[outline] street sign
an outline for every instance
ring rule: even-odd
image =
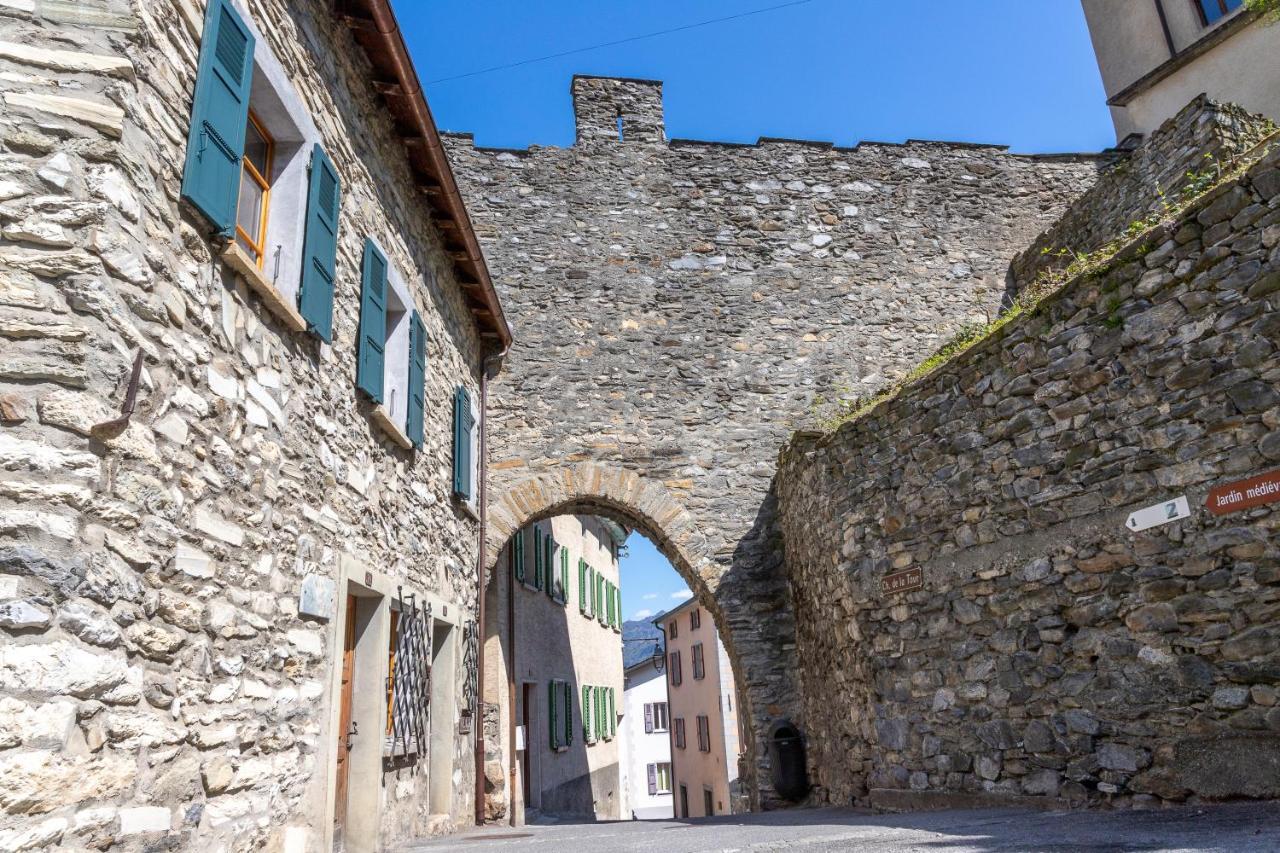
[[[1259,506],[1280,500],[1280,469],[1268,473],[1216,487],[1210,490],[1206,499],[1206,508],[1215,516]]]
[[[916,567],[882,577],[881,588],[883,594],[888,594],[912,591],[923,588],[923,569]]]
[[[1136,532],[1162,525],[1191,516],[1188,501],[1184,494],[1172,500],[1156,504],[1136,511],[1130,514],[1125,526],[1130,530]]]

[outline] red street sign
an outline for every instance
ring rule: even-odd
[[[917,567],[884,576],[881,583],[882,593],[887,594],[911,591],[923,588],[923,572],[921,568]]]
[[[1213,515],[1221,515],[1263,505],[1280,500],[1280,469],[1251,478],[1216,487],[1209,491],[1205,506]]]

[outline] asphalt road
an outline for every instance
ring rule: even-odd
[[[403,851],[530,851],[563,853],[695,853],[699,851],[802,851],[806,853],[867,850],[882,853],[1125,853],[1129,851],[1221,851],[1225,853],[1277,853],[1280,849],[1280,804],[1239,803],[1222,805],[1119,812],[1036,812],[1016,810],[976,810],[887,815],[838,809],[796,810],[705,819],[558,824],[487,828],[409,845]]]

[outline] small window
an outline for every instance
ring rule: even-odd
[[[1243,0],[1197,0],[1197,4],[1200,10],[1202,19],[1206,26],[1213,24],[1240,8],[1243,4]]]
[[[674,719],[674,734],[675,746],[680,749],[686,749],[686,740],[685,719],[682,717]]]
[[[695,680],[701,680],[705,678],[705,661],[703,644],[699,643],[693,645],[691,650],[693,671],[693,676]]]
[[[274,142],[254,112],[250,109],[246,130],[236,224],[236,240],[261,270],[266,251],[266,240]]]
[[[706,715],[698,715],[696,718],[698,742],[698,747],[701,752],[710,752],[711,748],[711,743],[709,723],[709,717]]]
[[[682,682],[681,656],[679,651],[674,651],[669,653],[669,659],[668,668],[671,686],[679,686]]]
[[[669,761],[647,765],[650,795],[665,794],[671,794],[671,766]]]
[[[673,640],[678,638],[678,621],[673,618],[668,624],[669,639]]]
[[[691,630],[696,630],[700,628],[701,621],[700,614],[700,608],[696,608],[690,612],[690,626]]]
[[[644,708],[646,733],[663,732],[668,731],[669,724],[668,707],[664,701],[657,703],[645,703]]]

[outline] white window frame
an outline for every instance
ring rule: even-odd
[[[673,778],[671,768],[671,762],[655,762],[650,765],[654,768],[655,790],[654,796],[665,795],[672,795]],[[661,787],[661,782],[662,778],[661,771],[662,766],[666,768],[666,780],[668,784],[666,788]]]
[[[668,703],[664,702],[645,703],[650,709],[649,713],[653,721],[652,733],[664,733],[669,731],[670,725],[670,720]],[[661,721],[658,713],[661,712]]]

